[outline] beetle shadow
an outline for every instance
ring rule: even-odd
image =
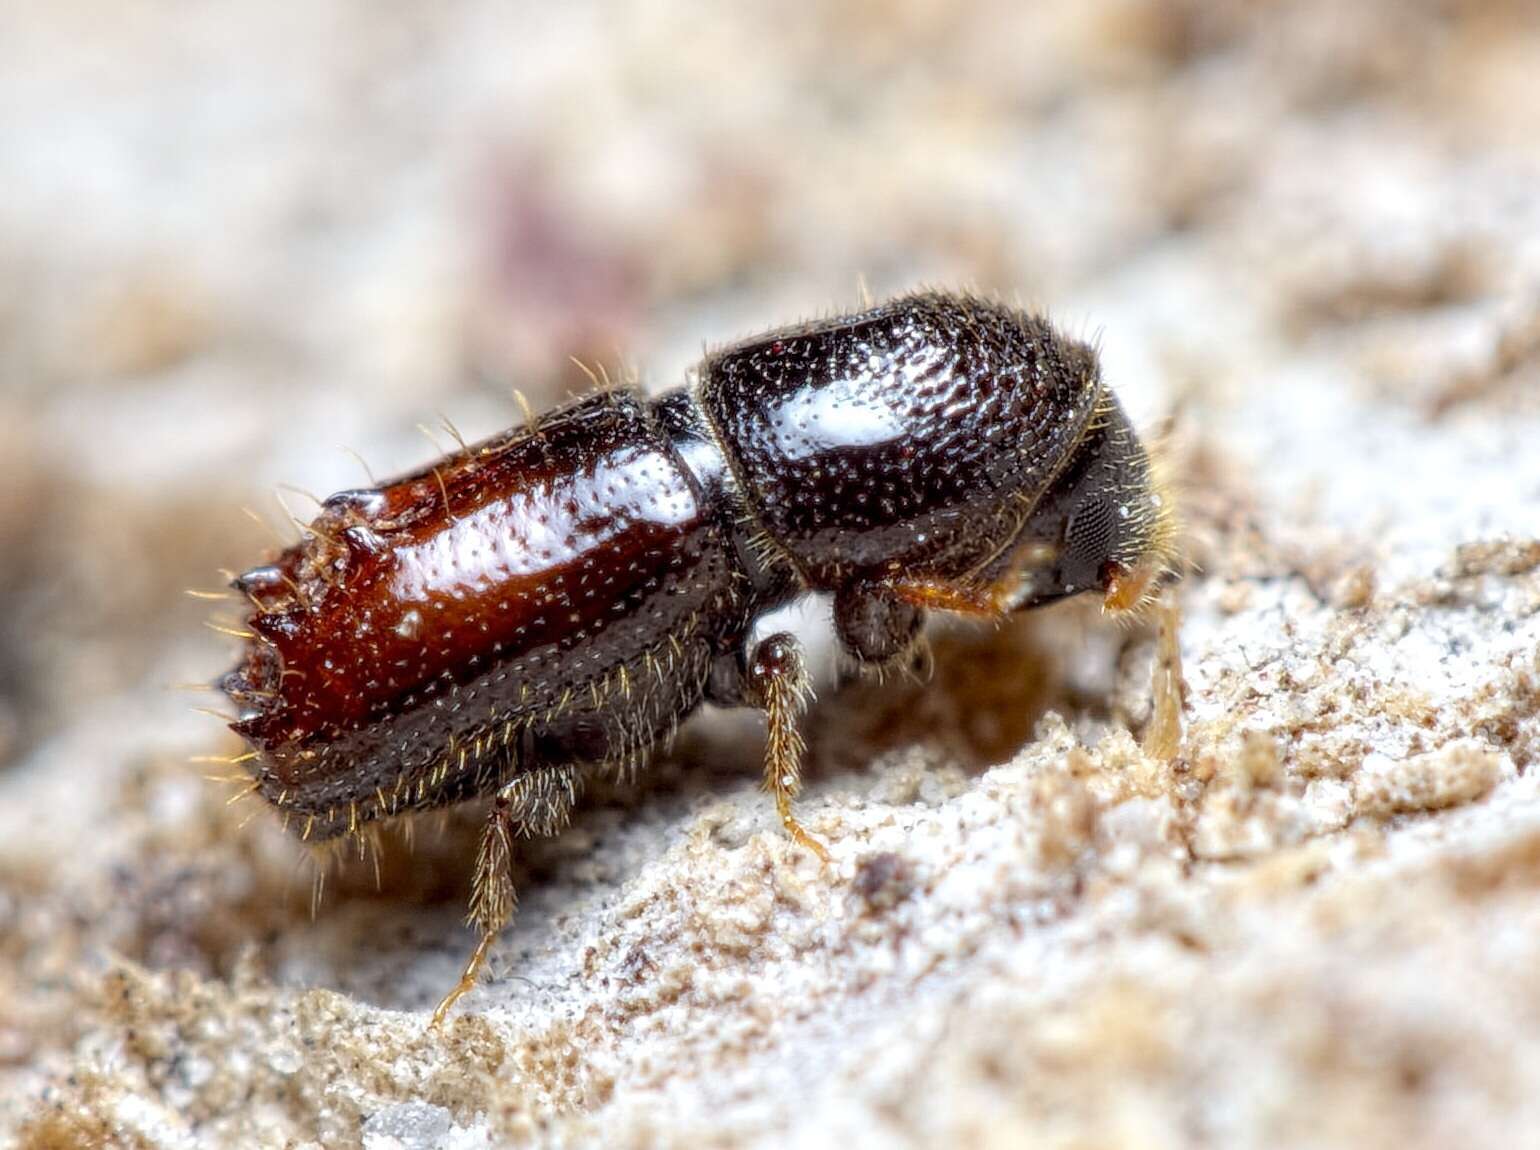
[[[1033,740],[1038,724],[1052,710],[1072,723],[1104,723],[1113,717],[1109,702],[1117,648],[1127,638],[1095,623],[1095,608],[1071,602],[1005,620],[997,627],[943,620],[930,631],[931,664],[928,675],[890,674],[880,680],[853,677],[809,717],[810,760],[824,770],[865,768],[875,759],[911,747],[923,747],[937,759],[972,775],[1008,760]]]
[[[365,857],[351,851],[333,862],[322,905],[313,921],[302,905],[309,886],[286,893],[294,913],[282,936],[269,936],[262,955],[273,979],[281,984],[321,985],[383,1008],[429,1011],[457,979],[478,936],[464,924],[487,804],[472,802],[386,829]],[[757,774],[733,770],[737,763],[699,752],[710,746],[688,738],[676,753],[663,753],[634,780],[594,780],[579,803],[569,826],[557,837],[517,839],[512,855],[512,878],[519,901],[515,919],[499,940],[489,961],[494,983],[517,982],[498,995],[542,995],[576,978],[594,916],[624,897],[627,885],[672,848],[707,794],[718,794],[729,777],[750,790],[757,788]],[[761,742],[750,740],[755,762]]]

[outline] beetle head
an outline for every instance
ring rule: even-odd
[[[1150,600],[1162,579],[1171,571],[1175,555],[1175,520],[1172,502],[1146,450],[1111,391],[1104,392],[1096,414],[1070,460],[1035,505],[1019,535],[1016,547],[1029,549],[1016,610],[1037,606],[1092,589],[1101,592],[1105,611],[1119,613],[1137,610]]]

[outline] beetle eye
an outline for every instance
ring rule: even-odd
[[[1065,537],[1067,552],[1079,560],[1095,562],[1107,557],[1111,554],[1116,532],[1116,518],[1111,501],[1105,498],[1094,497],[1083,502],[1075,510],[1066,526]]]

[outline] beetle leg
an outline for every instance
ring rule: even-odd
[[[800,789],[800,767],[805,745],[798,729],[798,719],[811,692],[797,642],[791,634],[779,633],[768,637],[756,645],[747,669],[746,701],[764,710],[767,717],[767,737],[764,786],[773,796],[784,828],[792,839],[815,854],[825,865],[831,861],[827,849],[800,825],[792,812],[792,801]]]
[[[922,577],[885,583],[885,588],[897,600],[917,608],[929,608],[978,617],[998,619],[1007,614],[1010,608],[1010,595],[1006,586],[999,584],[982,587],[975,587],[960,583]]]
[[[1156,655],[1152,686],[1152,712],[1143,734],[1142,745],[1146,753],[1158,759],[1168,762],[1175,758],[1181,746],[1183,711],[1187,688],[1182,672],[1179,638],[1180,616],[1174,593],[1168,591],[1159,599]]]
[[[478,853],[468,923],[481,929],[481,937],[459,980],[435,1009],[430,1028],[439,1028],[455,1003],[476,985],[492,944],[511,918],[516,904],[516,895],[510,874],[513,827],[512,804],[506,794],[511,784],[494,799]]]
[[[882,580],[880,585],[895,599],[915,607],[943,610],[970,616],[1000,620],[1029,599],[1034,585],[1034,576],[1054,559],[1056,552],[1052,546],[1037,540],[1030,540],[1014,547],[1004,558],[1004,565],[989,582],[971,581],[967,578],[949,579],[923,575],[893,577]]]
[[[583,777],[580,767],[574,763],[541,767],[519,774],[504,786],[499,794],[509,802],[509,826],[520,837],[552,837],[565,830],[582,789]]]
[[[494,941],[511,920],[517,901],[511,874],[512,840],[517,835],[555,835],[566,827],[577,798],[581,777],[578,766],[567,764],[524,771],[504,786],[494,798],[478,853],[467,924],[480,929],[480,939],[456,985],[436,1008],[431,1025],[438,1028],[458,999],[475,987]]]

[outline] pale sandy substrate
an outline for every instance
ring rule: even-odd
[[[833,7],[810,29],[751,7],[704,24],[683,9],[635,23],[583,7],[567,22],[464,6],[408,22],[360,4],[307,5],[280,31],[236,7],[201,20],[67,3],[46,19],[7,15],[0,78],[1,456],[0,865],[0,1134],[28,1145],[602,1145],[1430,1147],[1523,1145],[1540,1126],[1540,185],[1540,36],[1519,7],[1323,3],[1252,17],[1223,5],[1094,4],[1053,22],[913,3],[875,32],[869,6]],[[996,633],[942,629],[932,684],[826,688],[813,715],[805,820],[834,852],[828,871],[784,840],[756,783],[756,727],[720,714],[697,722],[641,788],[598,795],[565,836],[522,853],[520,920],[444,1035],[423,1025],[469,944],[458,924],[475,817],[386,852],[379,890],[367,865],[340,874],[313,922],[303,859],[262,812],[234,806],[185,759],[230,748],[164,684],[210,677],[230,656],[176,593],[264,546],[233,509],[280,478],[326,490],[357,482],[339,439],[390,469],[423,457],[411,425],[442,409],[474,435],[509,420],[511,405],[477,372],[559,395],[571,349],[672,381],[709,340],[853,298],[852,268],[883,292],[925,279],[1020,292],[1101,341],[1108,375],[1146,424],[1166,423],[1198,572],[1183,585],[1188,734],[1172,763],[1142,755],[1152,639],[1071,605]],[[487,220],[535,217],[540,244]]]

